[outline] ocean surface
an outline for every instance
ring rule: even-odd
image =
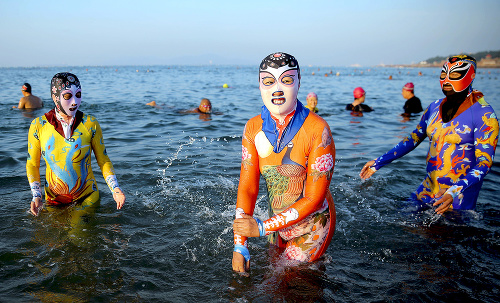
[[[233,246],[232,231],[241,157],[241,142],[244,125],[249,118],[259,114],[262,103],[258,86],[258,61],[255,66],[171,66],[0,68],[0,295],[0,302],[499,302],[500,296],[500,163],[497,158],[483,185],[475,211],[455,212],[441,218],[430,210],[419,212],[405,201],[424,179],[428,139],[411,153],[379,171],[369,180],[363,182],[358,175],[364,163],[384,153],[406,136],[418,124],[419,116],[404,121],[400,115],[404,101],[400,90],[406,82],[413,82],[424,107],[442,96],[438,68],[348,68],[303,66],[299,99],[305,103],[305,96],[312,91],[318,93],[319,113],[330,125],[336,146],[336,164],[330,188],[337,208],[337,225],[334,237],[324,257],[316,263],[293,266],[279,262],[264,239],[250,238],[251,270],[248,276],[233,273],[231,263]],[[66,71],[76,74],[82,83],[82,111],[94,115],[102,127],[107,150],[127,199],[124,208],[118,211],[94,159],[92,164],[101,194],[100,204],[92,212],[80,215],[72,208],[51,212],[45,211],[37,218],[28,213],[31,195],[26,175],[27,137],[30,122],[54,107],[50,95],[50,80],[55,73]],[[485,94],[485,99],[500,113],[500,69],[480,69],[473,86]],[[34,94],[44,99],[45,108],[33,111],[13,109],[21,97],[21,85],[30,82]],[[344,108],[352,99],[352,90],[360,85],[367,91],[365,103],[376,110],[354,118]],[[209,98],[217,115],[179,114],[179,110],[196,108],[202,98]],[[256,213],[262,219],[266,218],[268,201],[262,179]],[[158,108],[144,105],[153,100],[159,104]],[[46,173],[43,162],[40,173]]]

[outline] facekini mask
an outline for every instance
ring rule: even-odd
[[[472,83],[475,77],[476,65],[476,60],[469,56],[465,55],[451,56],[444,64],[441,72],[440,79],[441,89],[446,84],[450,84],[455,92],[461,92],[468,88],[470,93],[472,90]]]
[[[52,78],[51,85],[51,94],[55,104],[56,110],[68,116],[75,116],[78,109],[81,103],[81,86],[79,81],[76,75],[69,73],[58,73]]]
[[[274,53],[265,57],[260,64],[259,75],[259,79],[261,96],[265,106],[273,115],[278,116],[286,115],[293,111],[296,107],[298,91],[300,86],[300,70],[297,60],[291,55],[284,53]]]

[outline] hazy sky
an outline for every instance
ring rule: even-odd
[[[258,0],[200,1],[189,0],[161,1],[144,0],[98,1],[52,1],[0,0],[0,67],[22,66],[87,65],[143,65],[166,64],[258,64],[267,54],[277,51],[287,52],[295,56],[301,65],[341,66],[415,63],[437,55],[444,56],[461,52],[470,53],[487,50],[500,50],[500,0],[453,1],[431,0],[405,1],[357,1],[262,1]]]

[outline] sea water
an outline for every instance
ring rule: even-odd
[[[309,92],[317,92],[319,113],[330,125],[336,148],[335,169],[330,187],[337,209],[336,233],[324,257],[312,264],[292,265],[280,262],[264,239],[250,238],[251,270],[247,276],[233,273],[231,263],[233,246],[232,231],[241,157],[241,142],[244,125],[249,118],[259,114],[262,103],[258,87],[257,66],[137,66],[14,68],[0,69],[0,255],[0,301],[87,302],[338,302],[409,301],[421,302],[458,301],[495,301],[499,299],[500,205],[500,165],[497,159],[485,179],[476,209],[444,217],[436,216],[431,210],[419,212],[404,201],[424,178],[428,139],[408,155],[383,168],[367,181],[360,180],[358,174],[364,164],[387,151],[415,128],[420,116],[405,121],[400,115],[404,101],[400,91],[405,83],[412,82],[424,108],[441,96],[438,68],[348,68],[303,66],[299,100],[304,101]],[[27,138],[30,121],[54,107],[50,95],[50,80],[55,73],[65,71],[76,73],[82,84],[82,111],[96,116],[103,130],[106,147],[127,200],[122,210],[118,210],[94,160],[92,164],[101,194],[100,204],[84,215],[72,208],[43,212],[38,218],[28,214],[31,196],[26,174]],[[485,94],[485,98],[500,114],[500,69],[480,69],[473,85]],[[25,82],[31,83],[34,94],[44,99],[45,108],[33,111],[12,109],[21,96],[20,87]],[[352,91],[359,85],[366,90],[366,103],[376,111],[354,118],[344,107],[353,100]],[[180,110],[196,108],[202,98],[209,98],[217,115],[179,114]],[[265,220],[268,206],[262,179],[255,214]],[[160,106],[154,107],[144,105],[153,100]],[[42,162],[42,178],[46,167]]]

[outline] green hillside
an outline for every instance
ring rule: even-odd
[[[470,53],[466,54],[469,55],[473,57],[478,61],[485,58],[487,56],[486,55],[490,54],[492,58],[500,58],[500,50],[495,50],[497,51],[485,51],[474,53]],[[450,55],[445,57],[441,56],[438,56],[430,58],[426,60],[425,61],[429,63],[436,62],[436,61],[439,62],[446,59],[447,59]],[[451,54],[454,55],[456,54]]]

